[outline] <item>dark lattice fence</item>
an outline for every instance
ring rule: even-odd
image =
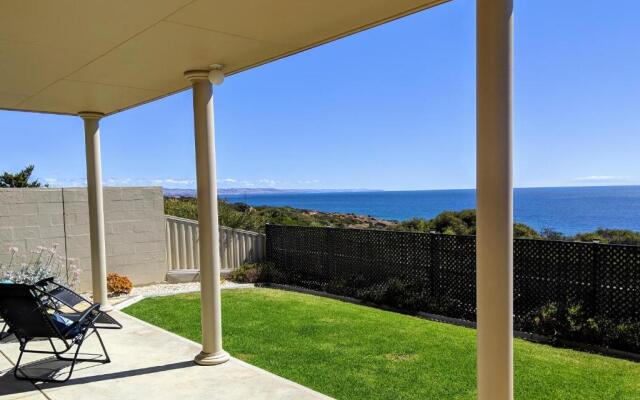
[[[267,257],[271,265],[263,279],[271,282],[339,294],[411,311],[421,311],[475,321],[476,297],[475,270],[475,237],[373,230],[300,227],[267,225]],[[514,323],[515,329],[640,352],[640,246],[631,246],[539,240],[515,239],[514,244]]]

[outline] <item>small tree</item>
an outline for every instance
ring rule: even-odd
[[[22,170],[16,173],[4,172],[0,177],[0,188],[27,188],[40,187],[43,185],[37,180],[30,180],[31,175],[34,169],[34,165],[29,165]],[[48,184],[43,186],[48,187]]]

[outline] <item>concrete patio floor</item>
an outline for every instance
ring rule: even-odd
[[[70,381],[62,384],[34,384],[14,379],[12,368],[18,356],[18,344],[10,338],[0,344],[0,399],[48,399],[52,400],[105,399],[228,399],[232,400],[265,399],[331,399],[326,396],[234,358],[221,366],[198,366],[193,363],[193,357],[200,351],[200,345],[115,310],[112,315],[124,325],[123,330],[102,330],[101,332],[112,362],[108,364],[78,363]],[[25,370],[37,376],[37,368],[49,366],[60,361],[47,360],[37,363],[32,362],[48,357],[41,355],[24,355],[24,363],[33,363]],[[97,337],[93,336],[83,345],[82,353],[100,353]],[[37,344],[47,348],[48,342],[41,342]],[[65,367],[60,373],[67,372]]]

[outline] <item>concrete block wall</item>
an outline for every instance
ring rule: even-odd
[[[40,246],[51,247],[54,243],[58,243],[58,253],[72,259],[81,270],[81,289],[91,289],[91,272],[88,207],[87,193],[85,188],[50,189],[46,188],[26,188],[22,189],[0,189],[0,263],[8,262],[9,255],[8,248],[12,246],[18,247],[21,255]],[[106,187],[104,191],[105,225],[107,260],[107,270],[128,276],[137,285],[164,281],[167,271],[164,208],[162,187]]]

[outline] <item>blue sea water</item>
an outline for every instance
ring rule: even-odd
[[[514,219],[538,230],[550,228],[568,235],[600,228],[630,229],[640,231],[640,186],[609,186],[600,187],[517,188],[514,192]],[[225,195],[219,196],[233,202],[241,202],[253,205],[284,206],[313,210],[368,215],[384,219],[401,220],[417,217],[431,218],[443,211],[475,208],[475,190],[465,190],[382,191],[370,192],[281,193],[275,194]]]

